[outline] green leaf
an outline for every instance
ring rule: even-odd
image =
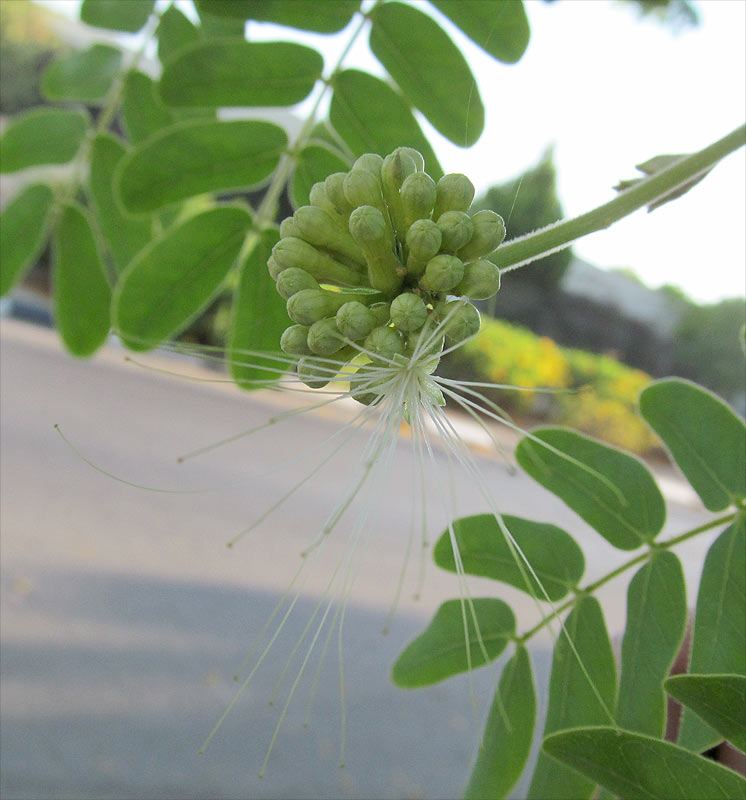
[[[587,727],[556,734],[544,740],[543,748],[547,753],[603,785],[626,800],[733,800],[746,797],[746,781],[736,773],[711,760],[691,753],[669,742],[609,727]]]
[[[65,164],[75,157],[88,126],[88,116],[83,112],[64,109],[40,108],[28,111],[12,119],[0,139],[0,172],[10,173],[32,166],[44,164]]]
[[[656,156],[641,164],[636,165],[636,168],[645,174],[645,178],[622,179],[613,188],[618,191],[623,191],[632,187],[649,177],[658,173],[691,154],[671,154]],[[707,176],[711,170],[710,169],[681,184],[675,189],[667,194],[661,196],[647,205],[648,213],[661,206],[684,195]]]
[[[182,329],[206,307],[217,292],[236,259],[251,223],[251,216],[242,208],[225,206],[206,211],[169,230],[136,257],[122,275],[114,297],[114,320],[127,345],[136,350],[150,349]]]
[[[183,49],[165,64],[160,83],[161,98],[167,105],[208,107],[229,106],[287,106],[301,101],[310,94],[323,69],[323,59],[319,53],[311,48],[290,42],[248,42],[242,39],[222,39],[217,41],[198,42]]]
[[[622,646],[621,675],[617,715],[617,722],[623,728],[663,738],[666,726],[666,699],[661,685],[669,672],[681,645],[685,631],[687,614],[685,580],[679,559],[671,551],[655,551],[648,562],[635,574],[629,585],[627,596],[627,622]]]
[[[279,239],[279,231],[275,228],[263,231],[256,245],[242,266],[239,286],[233,297],[232,321],[228,355],[230,373],[241,388],[252,390],[278,380],[288,365],[286,358],[277,350],[280,336],[290,323],[286,310],[286,303],[277,292],[274,282],[267,269],[267,262],[273,247]],[[279,357],[262,357],[257,354],[277,352]]]
[[[111,292],[89,220],[83,208],[76,203],[67,203],[62,210],[54,237],[53,279],[55,298],[55,319],[61,337],[65,345],[72,354],[78,356],[89,356],[103,344],[109,331]]]
[[[90,104],[98,104],[105,98],[120,67],[122,56],[121,50],[107,45],[95,44],[86,50],[63,55],[52,61],[43,73],[41,84],[43,94],[49,99],[55,101],[78,101]]]
[[[436,180],[442,176],[443,172],[431,147],[405,100],[385,82],[367,73],[356,70],[345,70],[333,77],[333,93],[329,113],[330,123],[356,157],[370,151],[385,156],[401,145],[416,148],[425,158],[426,171]]]
[[[667,679],[664,685],[665,690],[680,702],[690,708],[722,735],[726,739],[742,751],[746,752],[746,675],[674,675]]]
[[[678,379],[666,379],[652,383],[642,391],[639,401],[641,414],[663,441],[676,463],[709,510],[714,511],[722,510],[737,501],[746,498],[746,425],[724,402],[707,390],[693,383]]]
[[[746,595],[746,519],[742,513],[718,538],[709,549],[702,572],[696,609],[689,667],[691,674],[746,674],[746,607],[743,600]],[[684,708],[678,742],[685,748],[701,752],[718,743],[722,737],[690,710]]]
[[[360,6],[360,0],[326,0],[322,4],[317,0],[194,0],[200,13],[270,22],[295,28],[323,33],[333,33],[344,29]]]
[[[290,191],[291,200],[295,208],[309,204],[309,193],[314,183],[322,181],[331,173],[346,171],[352,166],[329,148],[319,145],[308,145],[300,152],[292,180]]]
[[[133,33],[138,31],[144,26],[153,10],[155,0],[112,0],[83,0],[80,13],[81,20],[89,25],[121,31]]]
[[[43,249],[48,236],[53,198],[53,193],[47,185],[35,184],[26,187],[8,203],[0,215],[0,296],[5,295],[22,277],[25,271],[33,265]]]
[[[497,60],[508,63],[515,63],[523,56],[529,41],[530,31],[522,0],[429,0],[433,5],[445,15],[480,47]]]
[[[145,213],[198,194],[247,188],[261,184],[274,171],[287,144],[287,135],[283,129],[269,122],[249,120],[231,121],[196,120],[180,123],[152,136],[124,158],[119,171],[119,192],[125,208],[132,213]]]
[[[502,519],[541,582],[542,590],[523,563],[519,566],[517,561],[520,557],[511,547],[497,519],[491,514],[478,514],[453,521],[453,530],[464,571],[469,574],[487,577],[509,584],[541,600],[545,599],[544,591],[553,602],[567,595],[568,590],[577,585],[584,572],[583,552],[570,535],[558,527],[547,523],[541,523],[509,515],[503,515]],[[435,545],[433,556],[435,563],[442,568],[453,572],[457,572],[449,530],[445,530]]]
[[[469,600],[449,600],[441,605],[426,630],[406,647],[394,664],[392,677],[395,684],[405,688],[411,688],[429,685],[470,669],[466,646],[465,624],[468,628],[469,650],[472,670],[486,663],[480,642],[480,637],[489,662],[500,655],[515,632],[515,618],[509,606],[501,600],[490,598],[475,598],[472,602],[479,630],[477,634]]]
[[[128,137],[134,144],[138,144],[160,130],[173,124],[177,121],[173,113],[164,106],[157,95],[156,86],[150,77],[139,71],[132,71],[127,74],[124,85],[122,107],[121,111],[123,126]]]
[[[126,151],[124,145],[115,137],[109,134],[98,134],[92,142],[88,183],[95,217],[98,222],[104,239],[110,251],[117,270],[121,272],[138,252],[150,242],[152,235],[151,219],[134,219],[125,215],[116,201],[113,189],[113,176],[118,165]]]
[[[397,2],[388,2],[373,8],[370,16],[372,23],[369,42],[370,49],[398,84],[406,98],[419,109],[439,132],[456,144],[466,147],[476,143],[484,128],[484,109],[475,80],[466,61],[458,48],[432,18],[413,7]]]
[[[536,714],[536,698],[530,661],[527,650],[521,645],[504,668],[489,714],[481,746],[464,796],[465,800],[481,800],[487,797],[495,799],[505,797],[520,777],[530,753]]]
[[[199,40],[200,36],[198,29],[176,6],[172,5],[161,15],[156,34],[158,41],[158,58],[163,63],[180,49]]]
[[[653,539],[662,529],[665,519],[665,504],[659,489],[648,469],[636,458],[581,434],[565,429],[548,427],[532,431],[532,438],[524,437],[516,447],[516,457],[522,468],[544,487],[559,497],[572,509],[614,546],[621,549],[634,549]],[[546,442],[552,449],[542,445],[534,439]]]
[[[549,692],[549,702],[544,737],[559,730],[585,725],[601,724],[610,721],[610,714],[614,707],[616,692],[616,668],[613,654],[600,605],[593,596],[585,596],[580,599],[564,623],[564,631],[560,633],[554,649]],[[539,757],[528,796],[536,800],[552,800],[559,798],[578,800],[591,797],[595,787],[594,783],[563,766],[558,765],[542,753]],[[570,646],[568,639],[572,641],[574,648]]]

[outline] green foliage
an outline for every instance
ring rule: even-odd
[[[347,171],[351,165],[327,145],[313,144],[304,148],[299,154],[290,189],[292,204],[296,208],[309,204],[309,193],[314,184],[323,180],[332,173]]]
[[[105,99],[119,70],[123,54],[118,48],[105,45],[97,44],[84,51],[61,55],[49,64],[42,78],[42,90],[46,98],[52,101],[78,101],[97,106]]]
[[[333,33],[344,29],[360,6],[360,0],[335,0],[331,2],[320,3],[315,0],[196,0],[196,5],[200,12],[213,15],[231,17],[243,20],[249,19],[269,22],[321,33]]]
[[[86,131],[88,119],[84,112],[64,109],[38,108],[19,115],[8,126],[0,139],[0,172],[11,173],[42,164],[64,164],[72,160],[78,151]]]
[[[155,5],[155,0],[128,0],[124,3],[119,0],[83,0],[80,13],[82,21],[93,26],[131,33],[139,31],[146,23]]]

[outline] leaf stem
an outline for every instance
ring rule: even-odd
[[[623,191],[612,200],[577,217],[557,222],[531,233],[514,239],[500,246],[491,258],[504,272],[511,271],[564,248],[583,236],[609,227],[615,222],[644,206],[668,194],[706,172],[723,158],[746,144],[746,124],[702,150],[684,157],[670,166]]]
[[[647,560],[658,550],[664,550],[669,549],[688,539],[719,526],[732,521],[736,516],[736,511],[711,520],[676,537],[659,543],[653,543],[648,551],[644,552],[624,563],[596,581],[578,590],[574,597],[557,607],[554,613],[550,614],[515,640],[518,643],[525,643],[561,613],[575,605],[580,597],[594,592],[598,589],[634,566]]]

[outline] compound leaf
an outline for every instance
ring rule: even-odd
[[[309,193],[314,183],[322,181],[331,173],[349,170],[350,165],[329,148],[318,144],[314,144],[305,147],[299,154],[292,180],[290,190],[290,197],[295,208],[309,204]]]
[[[667,679],[664,685],[665,690],[684,705],[690,708],[722,735],[726,739],[742,751],[746,752],[746,675],[696,675],[688,674],[674,676]]]
[[[287,135],[283,129],[269,122],[250,120],[229,121],[194,120],[180,123],[155,134],[125,156],[118,172],[120,197],[126,209],[133,213],[145,213],[198,194],[246,188],[260,184],[274,171],[287,144]]]
[[[92,26],[133,33],[138,31],[144,26],[153,10],[156,0],[92,0],[83,0],[80,13],[81,20]]]
[[[746,497],[746,424],[721,400],[703,387],[681,379],[666,379],[652,383],[642,391],[639,402],[642,415],[663,441],[676,463],[709,510],[717,512]]]
[[[689,669],[691,674],[746,674],[746,608],[743,599],[746,594],[746,517],[742,514],[717,538],[708,551],[703,568],[696,608]],[[689,709],[684,708],[678,742],[684,747],[701,753],[721,740],[720,735]]]
[[[63,164],[72,160],[78,151],[88,125],[88,117],[85,113],[73,110],[48,108],[38,108],[26,112],[14,118],[9,124],[0,139],[0,172],[9,173],[33,166],[44,164]]]
[[[482,666],[500,655],[515,632],[515,618],[509,606],[501,600],[492,598],[476,598],[472,601],[450,600],[442,604],[425,631],[410,643],[400,655],[393,667],[393,682],[405,689],[429,685],[459,673]],[[479,630],[475,628],[471,607],[472,602]],[[467,654],[467,637],[470,649]],[[465,625],[468,629],[468,638],[465,632]]]
[[[694,754],[666,741],[609,727],[588,727],[559,733],[544,739],[543,748],[550,755],[586,775],[627,800],[671,800],[672,796],[679,800],[730,800],[746,796],[746,781],[736,773],[711,760]]]
[[[86,50],[63,55],[51,62],[44,72],[41,83],[42,91],[47,98],[54,101],[78,101],[96,105],[105,98],[120,67],[122,56],[121,50],[107,45],[95,44]]]
[[[325,0],[322,4],[316,0],[196,0],[196,5],[200,12],[212,15],[235,17],[243,20],[250,19],[269,22],[300,29],[323,33],[333,33],[344,29],[360,6],[360,0]]]
[[[239,207],[222,206],[203,212],[172,228],[137,255],[122,275],[114,297],[114,320],[127,345],[133,349],[144,350],[154,347],[183,328],[209,304],[236,260],[251,222],[251,216]]]
[[[536,714],[536,698],[530,661],[526,647],[520,646],[503,670],[493,703],[489,711],[485,731],[474,768],[464,795],[465,800],[480,800],[487,798],[504,798],[520,777],[530,753]]]
[[[515,540],[516,545],[529,561],[540,582],[540,586],[522,561],[520,556],[510,544],[498,520],[491,514],[480,514],[459,519],[453,522],[453,532],[463,568],[466,573],[490,578],[509,584],[543,601],[547,595],[552,602],[566,596],[569,589],[577,585],[584,572],[584,559],[582,551],[569,534],[553,524],[537,522],[509,515],[502,515],[503,523]],[[435,563],[442,568],[453,572],[457,571],[450,531],[446,530],[435,545],[433,556]]]
[[[522,468],[544,487],[559,497],[614,546],[621,549],[634,549],[655,537],[662,529],[665,519],[665,503],[658,487],[646,466],[636,458],[581,434],[565,429],[548,427],[532,431],[532,437],[523,437],[516,448],[516,457]]]
[[[228,357],[230,371],[237,384],[243,389],[255,389],[279,379],[287,366],[286,358],[262,357],[254,354],[261,353],[271,353],[277,351],[281,334],[290,323],[286,310],[286,303],[276,291],[275,284],[267,269],[267,262],[273,247],[279,239],[279,231],[275,228],[263,231],[251,253],[241,268],[240,282],[233,299],[232,321]]]
[[[5,295],[21,278],[26,270],[31,267],[41,253],[47,239],[53,199],[53,193],[46,184],[35,184],[26,187],[8,203],[0,215],[0,296]]]
[[[627,596],[627,621],[621,650],[621,675],[617,716],[617,722],[623,728],[659,737],[664,735],[666,724],[666,702],[662,684],[669,672],[681,645],[685,630],[687,613],[685,582],[680,560],[671,551],[657,551],[635,575],[629,585]]]
[[[568,728],[609,722],[616,698],[616,668],[613,654],[600,605],[593,596],[583,596],[566,619],[554,649],[549,692],[549,702],[544,736]],[[528,796],[535,800],[553,800],[559,798],[578,800],[591,797],[596,784],[565,766],[559,765],[542,752],[539,757]]]
[[[522,0],[429,0],[433,5],[446,16],[479,46],[489,54],[498,60],[507,63],[515,63],[523,56],[529,41],[530,29]]]
[[[248,42],[242,39],[222,39],[217,41],[198,42],[183,49],[166,63],[160,82],[161,99],[168,105],[208,107],[229,106],[287,106],[301,101],[311,92],[323,69],[323,59],[317,51],[303,45],[289,42]]]
[[[370,49],[398,84],[404,94],[427,118],[440,133],[458,145],[466,147],[476,143],[484,128],[484,110],[477,86],[468,64],[458,48],[432,18],[413,7],[399,2],[388,2],[374,7],[370,16],[372,23],[369,42]]]
[[[69,351],[75,356],[89,356],[104,342],[109,331],[111,292],[89,220],[84,208],[73,202],[63,205],[55,233],[53,247],[53,279],[55,298],[55,319],[62,340]]]
[[[134,219],[125,215],[116,201],[113,188],[113,178],[116,168],[126,152],[124,145],[115,137],[109,134],[98,134],[91,144],[90,165],[88,182],[94,213],[117,270],[121,272],[138,252],[150,242],[152,234],[151,219]]]
[[[439,179],[443,172],[432,149],[405,100],[390,86],[380,79],[361,71],[348,69],[335,76],[333,80],[333,93],[329,114],[330,123],[356,157],[370,151],[385,156],[400,146],[409,146],[418,150],[425,157],[425,168],[434,179]]]

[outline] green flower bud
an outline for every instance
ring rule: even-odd
[[[295,322],[301,325],[310,325],[335,313],[337,308],[330,293],[320,289],[303,289],[289,298],[287,302],[287,311],[290,318]]]
[[[297,238],[303,238],[300,231],[292,217],[287,217],[281,222],[279,230],[280,234],[280,238],[294,237]]]
[[[280,271],[292,267],[303,269],[314,277],[318,282],[329,282],[352,286],[360,285],[363,280],[362,274],[356,270],[320,252],[312,245],[302,239],[291,237],[287,237],[280,240],[274,247],[272,251],[272,259],[279,267]]]
[[[278,275],[276,286],[278,292],[283,298],[287,300],[296,293],[304,289],[318,289],[319,285],[315,278],[305,271],[296,267],[292,267],[284,270]]]
[[[369,307],[375,318],[375,326],[380,326],[387,325],[390,321],[390,303],[384,302],[378,302],[373,304]]]
[[[368,307],[357,301],[350,301],[341,306],[337,312],[336,317],[336,325],[340,332],[346,337],[353,340],[358,340],[367,336],[377,323],[376,316]]]
[[[279,275],[285,268],[277,262],[273,255],[270,255],[267,262],[268,271],[272,279],[276,281]]]
[[[441,250],[453,253],[461,248],[471,240],[474,230],[474,226],[472,220],[465,212],[459,211],[446,211],[437,219],[437,224],[442,233],[442,241]]]
[[[305,355],[311,352],[307,344],[307,336],[309,329],[307,326],[299,325],[292,325],[285,329],[280,340],[280,346],[283,352],[292,355]]]
[[[404,180],[416,171],[416,166],[412,157],[404,152],[399,148],[385,158],[381,168],[381,179],[383,195],[387,205],[392,223],[399,238],[403,242],[407,229],[400,194],[400,189]]]
[[[313,184],[309,193],[309,201],[312,206],[318,207],[323,209],[331,214],[336,222],[340,217],[334,205],[328,197],[326,192],[325,183],[322,181]]]
[[[357,170],[361,169],[371,173],[375,178],[380,178],[382,165],[384,160],[379,154],[371,153],[367,153],[360,156],[354,163],[351,170]]]
[[[370,205],[385,213],[380,176],[376,176],[364,169],[353,169],[346,176],[343,183],[344,194],[348,201],[355,207]]]
[[[347,173],[339,172],[328,175],[324,182],[327,197],[334,207],[337,212],[344,218],[348,218],[355,206],[348,201],[344,193],[344,183]]]
[[[490,210],[485,209],[477,212],[471,218],[474,228],[474,232],[469,242],[461,248],[457,254],[463,261],[469,261],[491,254],[505,238],[505,225],[501,216]]]
[[[401,200],[407,229],[415,220],[430,218],[436,198],[436,185],[432,178],[425,172],[415,172],[406,178],[400,191]]]
[[[335,318],[329,317],[318,321],[311,325],[308,332],[307,343],[311,351],[317,355],[328,356],[333,354],[340,350],[345,345],[344,340],[336,324]]]
[[[431,259],[427,264],[424,275],[420,280],[420,285],[427,290],[433,292],[444,292],[450,290],[460,282],[464,275],[464,263],[454,255],[440,254]]]
[[[398,152],[404,155],[410,157],[414,163],[417,171],[425,171],[425,165],[424,158],[421,153],[414,148],[408,147],[400,147],[394,152]]]
[[[296,370],[301,381],[311,388],[323,388],[331,381],[340,378],[340,372],[344,366],[357,352],[353,347],[345,347],[333,357],[305,356],[299,359]]]
[[[475,300],[482,300],[492,298],[500,288],[500,270],[496,265],[485,259],[481,259],[465,265],[463,278],[455,288],[452,293],[465,296]]]
[[[472,182],[463,174],[452,173],[443,176],[437,183],[437,195],[433,217],[437,220],[445,211],[453,210],[467,212],[473,199],[475,191]]]
[[[420,219],[412,223],[406,234],[406,241],[409,251],[407,262],[407,270],[410,275],[418,277],[424,273],[426,263],[438,253],[441,247],[442,239],[442,233],[436,223],[428,219]]]
[[[342,227],[341,218],[337,215],[333,216],[325,209],[314,206],[302,206],[296,210],[293,218],[297,227],[301,232],[303,239],[313,245],[326,248],[358,263],[362,266],[365,262],[359,249],[350,235],[347,229]]]
[[[368,264],[368,274],[370,286],[390,294],[397,290],[402,281],[402,277],[399,273],[404,269],[393,251],[389,234],[389,229],[383,215],[376,207],[363,205],[354,210],[350,216],[349,225],[351,235],[362,251]]]
[[[423,325],[427,319],[428,315],[427,308],[422,299],[416,294],[407,292],[399,295],[392,301],[390,314],[392,320],[398,329],[404,333],[408,333],[419,330]]]
[[[440,318],[444,323],[444,330],[447,341],[451,344],[457,344],[478,333],[480,326],[480,315],[475,306],[463,300],[455,300],[439,305],[437,311]]]
[[[402,355],[404,352],[404,342],[400,334],[393,328],[386,326],[382,326],[373,329],[364,341],[364,347],[368,354],[374,361],[378,361],[384,363],[393,360],[395,355]]]

